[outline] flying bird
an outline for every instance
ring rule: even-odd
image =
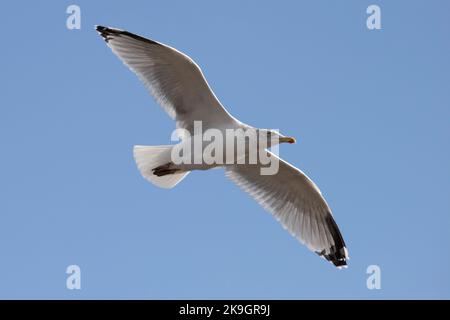
[[[299,169],[264,149],[270,156],[279,161],[278,173],[271,175],[261,175],[261,164],[236,164],[208,165],[204,164],[176,165],[171,161],[172,144],[167,146],[135,146],[133,150],[135,160],[143,177],[161,188],[172,188],[184,178],[191,170],[205,170],[220,166],[224,168],[227,176],[266,209],[295,237],[310,249],[339,268],[347,266],[348,254],[345,243],[328,205],[318,188],[308,176]],[[114,53],[137,75],[157,101],[176,123],[176,127],[192,133],[195,121],[201,121],[204,129],[217,128],[222,131],[226,129],[247,129],[252,128],[270,137],[276,137],[280,143],[295,143],[295,138],[284,136],[273,130],[254,128],[241,122],[232,116],[222,105],[208,84],[200,68],[190,57],[179,51],[166,45],[123,30],[96,25],[96,29]],[[190,137],[183,137],[187,142]]]

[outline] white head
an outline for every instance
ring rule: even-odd
[[[258,129],[258,134],[259,134],[261,138],[263,138],[267,137],[268,144],[272,146],[283,143],[289,143],[291,144],[296,143],[296,139],[293,137],[285,136],[275,130],[265,129]]]

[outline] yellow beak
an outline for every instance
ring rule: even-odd
[[[296,143],[296,139],[293,137],[280,137],[280,140],[279,138],[280,143],[282,143],[286,142],[291,144]]]

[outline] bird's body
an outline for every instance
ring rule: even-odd
[[[294,138],[286,137],[272,130],[254,128],[237,120],[222,105],[212,91],[197,64],[189,57],[173,48],[122,30],[98,26],[97,30],[113,51],[142,81],[159,103],[176,122],[181,140],[179,144],[162,146],[134,146],[134,156],[141,174],[148,180],[158,186],[171,189],[190,172],[196,170],[206,170],[223,166],[228,177],[251,195],[265,208],[292,234],[309,248],[333,263],[337,267],[346,266],[348,257],[344,241],[331,213],[330,209],[316,185],[301,171],[266,149],[284,142],[294,143]],[[268,168],[267,159],[277,164],[276,171],[265,175],[263,170]],[[266,137],[269,144],[264,144],[257,137]],[[255,146],[245,142],[255,137]],[[222,144],[212,145],[218,142],[219,135]],[[201,130],[197,133],[198,125],[201,125]],[[228,147],[233,141],[233,148]]]

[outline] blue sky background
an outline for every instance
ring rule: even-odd
[[[0,23],[2,32],[0,94],[0,298],[151,298],[261,298],[274,299],[335,298],[379,299],[384,298],[450,298],[450,28],[449,1],[204,1],[145,1],[127,2],[89,1],[3,2]],[[158,189],[141,178],[132,156],[133,144],[157,145],[169,143],[174,125],[131,72],[109,50],[93,29],[94,23],[117,27],[169,44],[193,57],[200,65],[216,94],[234,116],[254,126],[276,128],[299,139],[298,145],[282,146],[280,155],[306,172],[318,184],[329,202],[350,250],[349,269],[339,271],[297,242],[260,206],[223,176],[223,170],[193,173],[172,191]],[[366,7],[377,3],[382,9],[382,31],[369,31],[366,27]],[[82,269],[82,290],[66,290],[66,266],[77,263]],[[66,7],[77,3],[83,12],[81,30],[66,29]],[[379,264],[382,274],[382,290],[366,289],[366,267]]]

